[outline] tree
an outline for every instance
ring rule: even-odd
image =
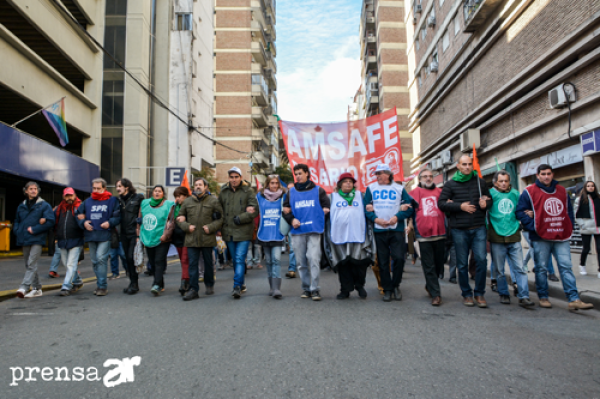
[[[283,182],[288,183],[288,184],[294,182],[293,174],[289,164],[287,163],[282,163],[282,164],[275,168],[275,174],[279,175],[279,176]]]
[[[201,177],[208,181],[209,191],[214,194],[218,195],[220,192],[220,186],[215,177],[215,173],[213,169],[206,167],[200,171],[192,172],[193,179]]]

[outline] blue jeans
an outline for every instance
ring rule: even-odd
[[[236,242],[232,240],[227,242],[227,246],[234,264],[234,287],[240,287],[244,285],[245,279],[245,261],[250,242],[251,241],[240,241]]]
[[[518,299],[529,298],[529,294],[527,274],[523,266],[523,258],[522,247],[520,242],[506,244],[502,243],[491,243],[492,255],[496,271],[498,291],[499,295],[504,296],[509,296],[508,286],[505,274],[505,264],[508,259],[511,270],[511,276],[514,271],[514,277],[510,277],[517,285],[518,295]]]
[[[530,259],[533,259],[534,255],[534,252],[532,244],[529,238],[529,232],[523,231],[523,235],[528,243],[529,244],[529,248],[523,262],[525,268],[527,271],[527,265]],[[555,272],[552,261],[552,254],[550,253],[548,257],[547,268],[549,274],[555,274]]]
[[[126,269],[127,262],[126,259],[123,247],[120,242],[118,248],[110,248],[109,254],[111,261],[111,270],[112,274],[119,274],[119,257],[120,257],[124,269]]]
[[[61,250],[57,247],[56,249],[55,247],[55,252],[51,262],[51,266],[50,267],[49,272],[57,272],[59,266],[61,262]]]
[[[572,269],[570,246],[569,241],[560,242],[546,241],[532,241],[532,245],[534,250],[534,259],[535,265],[534,269],[535,275],[537,293],[539,298],[548,298],[547,263],[550,254],[554,255],[561,278],[565,294],[569,302],[579,299],[575,278]]]
[[[61,254],[62,261],[66,266],[67,271],[65,277],[61,290],[71,290],[74,284],[78,285],[82,284],[82,280],[77,272],[78,265],[80,252],[83,250],[83,246],[67,249],[61,249],[57,252]]]
[[[288,271],[291,272],[295,272],[297,271],[297,267],[296,258],[293,248],[291,234],[290,232],[288,235],[289,251],[290,249],[289,256],[289,264]]]
[[[88,242],[89,246],[91,258],[95,275],[97,279],[97,289],[107,289],[107,266],[108,258],[110,247],[110,241],[106,241],[104,242]]]
[[[486,273],[487,265],[486,246],[487,234],[487,230],[485,226],[472,229],[452,229],[452,235],[456,253],[459,283],[463,297],[482,296],[485,294]],[[469,283],[468,266],[469,251],[472,249],[476,263],[475,288],[473,291]]]
[[[281,254],[281,246],[268,247],[264,246],[263,249],[268,276],[270,278],[281,278],[281,268],[280,264]]]

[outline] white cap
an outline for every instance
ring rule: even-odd
[[[376,168],[375,173],[382,172],[384,172],[391,175],[392,174],[393,174],[388,164],[378,164]]]
[[[238,175],[242,176],[242,171],[237,167],[233,167],[228,170],[228,174],[235,173],[240,174]]]

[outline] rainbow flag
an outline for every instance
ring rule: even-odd
[[[57,135],[59,139],[61,146],[66,146],[69,142],[67,131],[65,115],[65,100],[64,98],[59,101],[51,105],[46,109],[42,110],[42,112]]]

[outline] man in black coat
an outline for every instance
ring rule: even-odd
[[[487,236],[486,223],[486,213],[492,204],[491,196],[484,180],[480,178],[473,169],[473,161],[469,156],[465,155],[458,160],[458,170],[452,179],[445,184],[438,202],[439,208],[448,215],[448,221],[455,247],[456,253],[459,282],[465,306],[474,306],[473,295],[478,307],[483,308],[488,306],[484,298],[487,266],[486,245]],[[468,259],[470,250],[472,249],[477,265],[474,290],[470,287],[468,272]]]
[[[126,178],[122,178],[116,182],[116,190],[120,197],[118,197],[121,209],[120,240],[125,254],[127,274],[130,280],[130,285],[124,289],[124,293],[131,295],[135,294],[139,291],[138,280],[138,275],[133,259],[135,247],[139,238],[137,235],[137,221],[140,211],[141,203],[144,199],[144,195],[136,193],[135,188],[130,180]]]

